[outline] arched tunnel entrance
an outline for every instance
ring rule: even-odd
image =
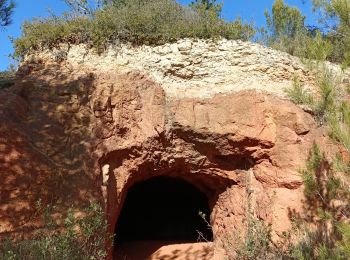
[[[115,228],[115,242],[116,250],[121,248],[126,249],[125,245],[130,245],[137,242],[140,246],[141,240],[145,244],[150,244],[162,243],[166,244],[177,243],[193,243],[213,240],[213,234],[209,223],[210,213],[207,196],[193,185],[181,179],[168,177],[156,177],[137,183],[130,188],[126,198]]]

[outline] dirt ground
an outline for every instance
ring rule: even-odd
[[[203,242],[199,243],[189,243],[178,241],[130,241],[116,246],[114,258],[116,260],[185,260],[197,260],[195,259],[207,260],[212,259],[213,255],[213,248],[212,243],[207,243]]]

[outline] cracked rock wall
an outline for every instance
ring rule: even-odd
[[[158,46],[142,46],[134,47],[128,44],[112,45],[103,53],[99,55],[85,45],[62,45],[56,49],[43,51],[27,56],[26,60],[41,58],[45,60],[51,59],[56,61],[65,60],[73,70],[83,67],[93,71],[126,72],[138,70],[148,75],[154,80],[162,85],[168,98],[178,98],[191,97],[206,98],[218,93],[225,93],[249,89],[261,90],[272,92],[280,96],[284,96],[284,89],[290,87],[294,76],[298,76],[305,84],[307,88],[312,88],[312,76],[308,70],[298,58],[289,55],[260,45],[255,43],[229,40],[219,40],[215,42],[210,40],[202,40],[184,39],[174,43],[170,43]],[[337,67],[331,66],[335,70],[340,71]]]

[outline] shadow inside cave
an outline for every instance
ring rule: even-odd
[[[200,191],[193,185],[181,179],[166,177],[155,177],[148,180],[137,183],[129,189],[124,205],[115,228],[115,259],[142,259],[146,259],[164,246],[177,245],[175,251],[179,254],[182,249],[192,256],[199,253],[205,254],[204,246],[201,250],[192,249],[194,243],[203,242],[208,242],[213,240],[213,234],[209,223],[210,211],[206,195]]]

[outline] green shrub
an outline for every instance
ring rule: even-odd
[[[292,255],[297,259],[349,259],[350,255],[349,247],[350,227],[347,221],[346,209],[349,205],[350,199],[348,188],[341,180],[334,170],[335,164],[328,161],[318,146],[314,144],[310,153],[310,156],[305,169],[301,171],[304,181],[306,202],[305,209],[308,216],[308,220],[313,227],[309,229],[306,222],[303,228],[305,234],[303,239],[291,249]],[[336,201],[342,201],[342,205],[337,205],[332,202]]]
[[[319,96],[314,104],[314,108],[315,114],[318,120],[322,122],[326,122],[325,121],[330,118],[328,117],[336,111],[337,97],[337,91],[336,84],[337,80],[329,70],[325,69],[326,70],[320,70],[317,76],[316,80],[316,84],[318,91]]]
[[[301,171],[304,183],[306,217],[301,219],[303,227],[299,229],[304,235],[302,240],[290,249],[290,258],[295,259],[350,259],[350,252],[349,248],[350,228],[348,209],[350,205],[350,190],[346,181],[347,177],[345,174],[350,172],[350,161],[339,154],[332,160],[326,157],[317,145],[313,145],[306,168]],[[334,36],[331,31],[325,35],[316,30],[303,33],[299,43],[294,36],[283,33],[281,38],[286,42],[296,43],[293,53],[289,48],[288,52],[305,58],[309,67],[316,74],[316,94],[311,95],[304,90],[304,86],[296,78],[292,89],[286,90],[287,95],[297,104],[306,104],[312,109],[316,120],[322,124],[326,124],[330,131],[330,136],[350,154],[350,108],[348,103],[340,94],[338,87],[339,83],[336,76],[325,66],[324,61],[328,60],[346,63],[346,59],[349,48],[349,23],[344,27],[345,21],[349,21],[348,11],[350,7],[348,0],[326,1],[314,0],[324,7],[327,15],[333,13],[334,18],[344,15],[339,21]],[[279,41],[273,40],[271,44],[277,44],[277,49]],[[344,32],[343,36],[339,37],[339,32]]]
[[[339,142],[344,146],[348,153],[350,153],[350,105],[346,102],[343,101],[338,108],[335,113],[332,114],[329,118],[329,123],[331,130],[331,135],[335,140]]]
[[[305,46],[304,53],[300,53],[299,56],[305,58],[312,60],[319,61],[323,61],[327,60],[330,56],[332,52],[333,48],[332,44],[323,36],[321,32],[317,30],[314,36],[309,36],[305,38]]]
[[[305,25],[305,18],[297,7],[292,7],[285,4],[283,0],[275,0],[271,12],[265,11],[267,30],[264,30],[265,42],[271,47],[298,57],[320,61],[330,60],[330,61],[342,63],[349,66],[350,56],[350,49],[349,40],[350,34],[349,25],[345,26],[345,22],[349,19],[347,13],[350,7],[350,5],[346,5],[347,0],[327,1],[314,0],[313,2],[320,2],[315,8],[324,7],[322,12],[327,14],[327,18],[319,19],[329,26],[331,17],[341,18],[334,24],[338,26],[335,31],[333,27],[331,30],[323,30],[317,27]],[[340,13],[346,14],[343,19]],[[336,7],[337,3],[342,5]]]
[[[305,234],[303,239],[298,244],[291,248],[291,253],[294,259],[349,259],[349,245],[350,229],[347,209],[350,204],[350,194],[348,184],[344,183],[345,174],[350,172],[350,161],[339,154],[332,160],[326,158],[317,145],[313,145],[306,168],[301,171],[304,182],[304,190],[306,199],[305,208],[308,218],[304,220],[305,225],[303,228]],[[302,84],[294,84],[293,89],[287,93],[295,103],[310,104],[316,118],[320,122],[327,124],[330,130],[330,136],[336,141],[344,147],[349,155],[350,149],[350,111],[349,104],[340,97],[337,87],[338,82],[335,76],[328,70],[326,70],[324,64],[316,63],[316,86],[318,90],[318,94],[311,97],[303,90]],[[307,225],[308,221],[314,227],[310,230]],[[341,205],[336,205],[335,201],[341,202]]]
[[[227,234],[221,238],[219,242],[219,246],[225,250],[227,260],[232,260],[237,259],[241,260],[256,259],[276,259],[277,254],[273,245],[271,238],[271,228],[262,221],[250,215],[247,233],[245,237],[243,237],[239,234],[232,232],[232,234]]]
[[[255,218],[251,218],[249,222],[248,232],[245,243],[238,246],[237,251],[237,259],[268,259],[272,252],[271,228],[262,221]]]
[[[8,88],[14,85],[15,71],[10,69],[11,70],[5,71],[0,71],[0,90],[3,89]]]
[[[308,38],[308,32],[304,24],[305,16],[302,15],[299,9],[295,7],[291,7],[284,3],[284,0],[275,0],[271,12],[265,11],[265,14],[267,26],[267,33],[266,38],[267,44],[271,47],[288,53],[300,57],[304,56],[306,46],[305,44]]]
[[[330,56],[330,61],[341,63],[346,67],[350,65],[350,18],[349,14],[350,10],[350,4],[349,0],[312,0],[315,10],[319,10],[319,15],[318,19],[321,24],[326,30],[324,30],[326,33],[326,38],[330,41],[333,46],[332,52]]]
[[[90,17],[86,16],[66,15],[62,17],[54,17],[26,22],[22,25],[22,36],[18,39],[14,41],[15,49],[15,56],[20,57],[30,50],[45,47],[51,47],[60,42],[81,42],[88,43],[93,47],[99,51],[103,51],[108,43],[117,41],[128,42],[135,44],[161,44],[186,37],[208,39],[216,38],[237,39],[247,40],[252,37],[255,32],[252,25],[248,24],[243,24],[240,19],[230,22],[224,21],[218,14],[216,8],[206,10],[204,6],[198,5],[194,7],[183,6],[174,0],[151,0],[147,1],[137,0],[130,0],[121,4],[107,5],[103,8],[96,11]]]
[[[330,122],[332,117],[337,113],[338,109],[338,98],[337,79],[329,70],[322,66],[316,65],[317,70],[314,71],[316,75],[316,84],[317,94],[310,94],[305,90],[303,85],[297,77],[294,79],[292,88],[284,90],[287,95],[294,103],[307,105],[312,110],[316,120],[321,124],[328,122]]]
[[[226,235],[220,238],[218,246],[225,250],[227,260],[232,260],[237,259],[242,260],[265,259],[277,259],[278,252],[272,242],[271,235],[271,227],[264,222],[264,220],[258,219],[255,215],[252,209],[251,186],[250,181],[248,176],[246,182],[246,210],[247,224],[246,233],[242,235],[243,234],[235,232],[224,234]]]
[[[290,99],[295,103],[298,104],[313,105],[313,96],[305,90],[303,85],[299,78],[298,77],[294,77],[293,80],[293,84],[292,88],[288,89],[285,90],[285,92]]]
[[[25,53],[33,49],[43,48],[47,47],[51,47],[59,42],[81,42],[87,39],[87,35],[86,35],[90,22],[87,17],[73,17],[67,14],[62,17],[53,17],[45,19],[35,19],[30,22],[26,21],[22,26],[22,37],[14,41],[14,46],[15,50],[14,57],[21,57]]]
[[[79,219],[75,218],[71,210],[69,210],[66,216],[63,220],[63,227],[58,226],[50,214],[51,211],[49,207],[44,207],[41,211],[46,224],[45,229],[39,230],[34,238],[28,240],[16,241],[5,240],[0,242],[0,259],[23,260],[21,259],[32,260],[45,260],[49,259],[54,260],[70,259],[74,260],[99,259],[105,259],[106,253],[105,249],[107,236],[107,226],[104,213],[99,205],[92,203],[84,212],[84,217]]]
[[[350,259],[350,224],[348,223],[342,222],[337,225],[337,228],[340,234],[342,239],[337,243],[337,246],[339,246],[339,249],[342,254],[346,259]]]

